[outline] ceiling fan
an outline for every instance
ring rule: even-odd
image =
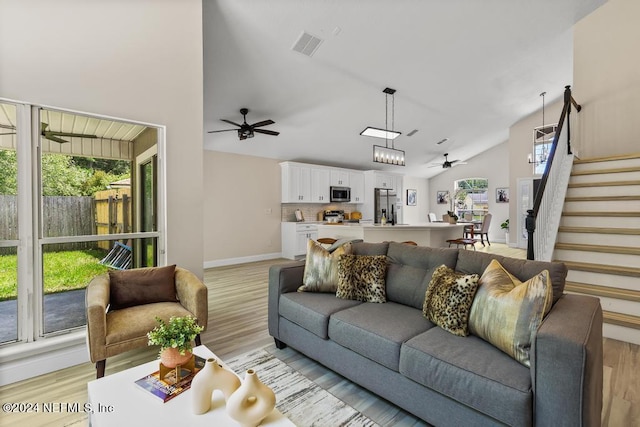
[[[443,163],[431,163],[429,167],[436,167],[440,166],[444,169],[450,168],[453,166],[455,166],[463,164],[467,164],[466,162],[462,162],[459,160],[455,160],[449,161],[448,158],[448,153],[444,154],[445,159]]]
[[[93,134],[85,134],[65,132],[60,132],[48,130],[46,129],[50,126],[47,123],[41,122],[41,130],[40,135],[46,139],[56,142],[60,143],[64,143],[69,142],[59,137],[73,137],[90,138],[94,139],[98,137]],[[6,135],[15,134],[16,126],[8,125],[4,125],[0,124],[0,128],[5,129],[9,129],[13,132],[0,133],[0,135]]]
[[[244,118],[243,124],[239,124],[225,119],[220,120],[238,127],[238,129],[231,129],[208,131],[208,133],[214,133],[232,131],[237,131],[239,139],[243,140],[254,137],[254,133],[259,133],[276,136],[279,135],[279,132],[269,130],[259,129],[256,128],[270,125],[276,123],[272,120],[265,120],[249,125],[246,120],[246,114],[250,111],[246,108],[241,108],[240,111]]]

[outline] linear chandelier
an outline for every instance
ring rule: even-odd
[[[528,163],[534,165],[534,170],[537,165],[543,164],[547,162],[549,153],[547,145],[545,142],[546,138],[545,125],[545,98],[546,92],[542,92],[540,95],[542,98],[542,127],[534,129],[534,151],[532,155],[531,152],[528,156]],[[541,144],[537,144],[537,142],[540,138],[542,142]],[[540,149],[538,151],[538,145]]]
[[[379,163],[398,165],[405,166],[405,151],[394,148],[394,139],[402,134],[394,130],[395,100],[394,95],[397,90],[390,88],[386,88],[382,91],[385,93],[385,129],[370,127],[365,128],[360,134],[361,135],[385,139],[385,146],[377,145],[373,145],[373,161]],[[388,124],[389,114],[388,107],[389,101],[389,94],[392,99],[391,122],[391,128],[390,130]]]

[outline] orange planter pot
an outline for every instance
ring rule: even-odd
[[[179,365],[183,365],[187,363],[191,359],[192,355],[192,351],[186,351],[184,356],[180,354],[179,350],[172,348],[166,348],[161,351],[160,356],[160,360],[165,367],[170,368],[174,368]]]

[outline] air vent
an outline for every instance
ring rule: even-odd
[[[448,141],[448,138],[445,138],[441,140],[436,143],[438,145],[442,144],[443,143]]]
[[[412,136],[419,131],[417,130],[419,129],[415,129],[413,130],[408,133],[407,132],[407,136]]]
[[[291,49],[295,51],[310,57],[315,53],[317,49],[323,41],[323,40],[310,34],[306,32],[302,32],[299,38],[295,43]]]

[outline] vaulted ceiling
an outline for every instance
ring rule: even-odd
[[[428,163],[442,161],[446,151],[451,159],[465,160],[507,140],[510,125],[541,108],[540,92],[546,91],[547,104],[561,97],[564,86],[572,83],[572,25],[602,4],[605,0],[368,0],[204,0],[204,149],[364,169],[385,169],[426,178],[441,172],[441,168],[429,168]],[[393,127],[403,134],[395,140],[395,147],[406,151],[407,167],[385,166],[372,162],[372,146],[385,141],[359,135],[366,126],[391,127],[391,119],[386,116],[384,87],[396,88]],[[248,124],[272,118],[276,123],[262,128],[280,132],[279,136],[261,135],[240,141],[236,132],[209,133],[205,131],[235,128],[219,119],[242,123],[241,107],[249,107]],[[291,49],[304,31],[323,41],[310,57]]]

